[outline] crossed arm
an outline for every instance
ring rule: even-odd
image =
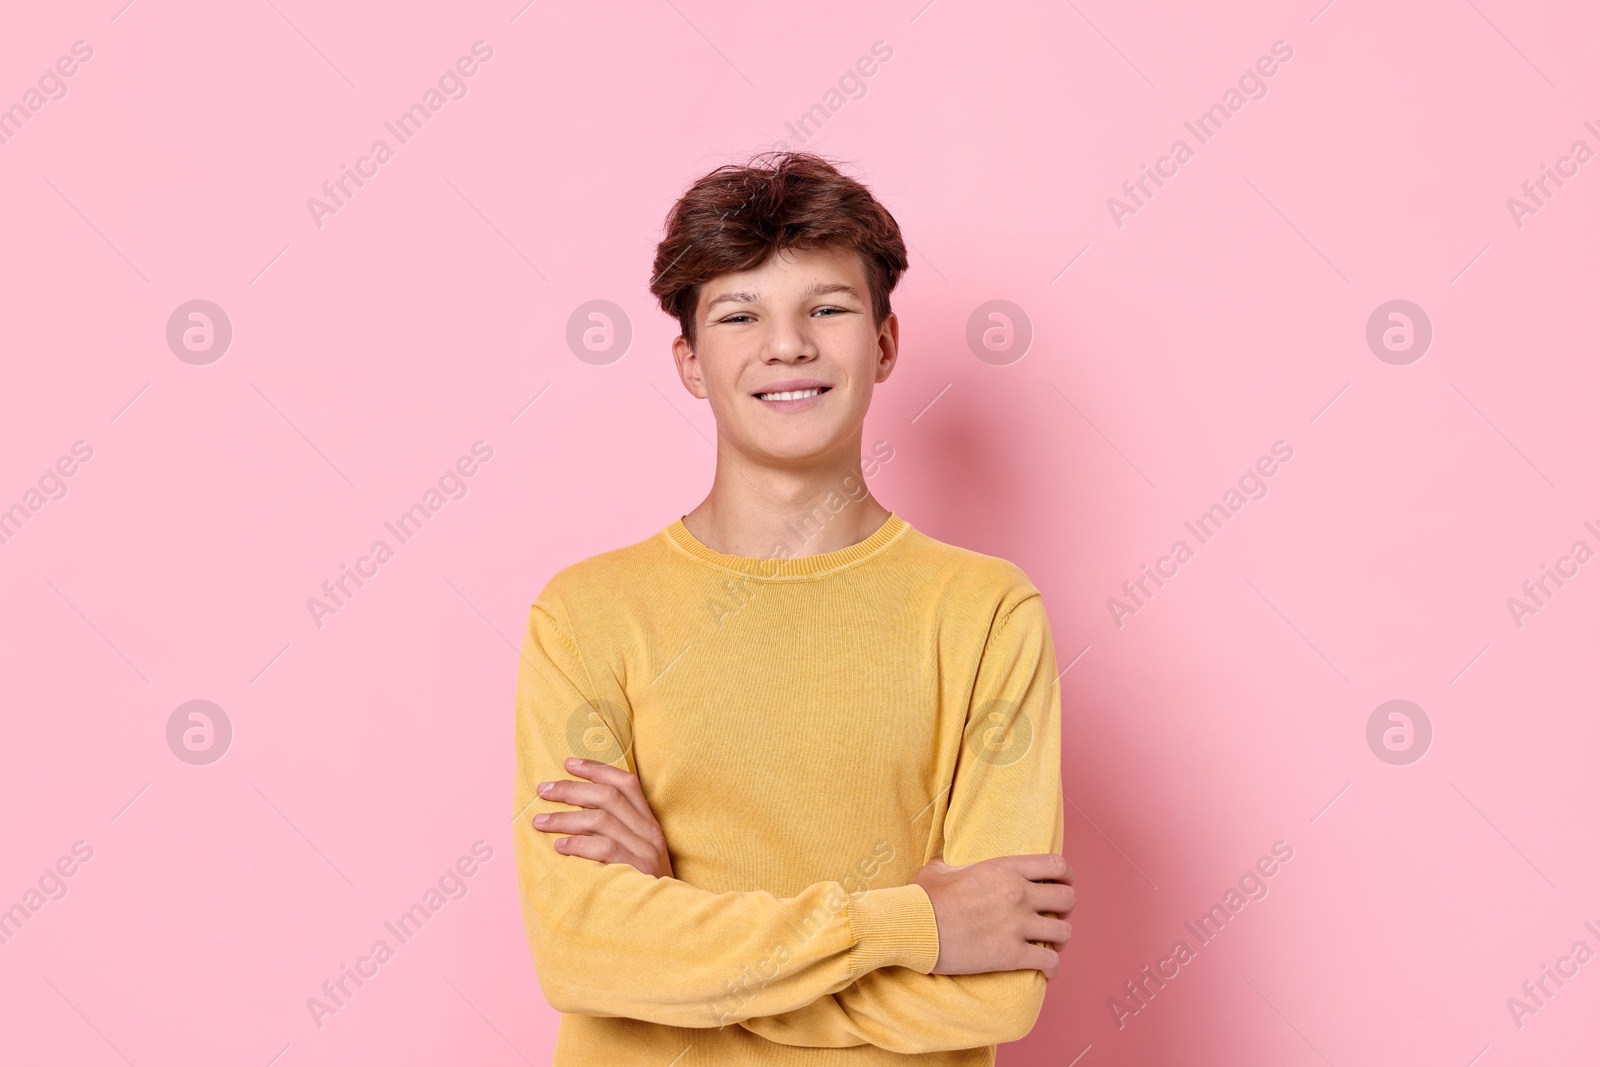
[[[1075,902],[1071,870],[1061,856],[1058,700],[1048,627],[1036,595],[1019,603],[996,627],[979,669],[968,730],[936,842],[940,855],[917,872],[911,885],[844,895],[837,883],[819,883],[788,901],[762,893],[708,893],[675,880],[664,834],[631,770],[593,761],[563,761],[562,731],[534,711],[565,687],[591,708],[617,707],[586,669],[556,614],[534,607],[518,690],[518,862],[530,939],[548,999],[560,1010],[595,1015],[620,1015],[683,1026],[739,1025],[774,1042],[820,1048],[870,1044],[908,1054],[1017,1040],[1031,1028],[1071,930],[1066,918]],[[770,932],[819,910],[837,917],[751,999],[730,1009],[706,1011],[725,983],[726,954],[714,961],[704,955],[706,944],[766,949]],[[679,993],[665,1002],[626,945],[641,934],[657,956],[669,957]],[[606,931],[596,943],[572,944],[556,926]],[[990,750],[997,730],[1024,750]],[[988,721],[997,705],[1012,709],[1011,721]],[[920,937],[930,910],[937,939]]]
[[[1063,857],[1053,854],[1002,856],[957,868],[935,859],[920,869],[912,881],[928,893],[938,925],[939,948],[932,974],[967,974],[1016,969],[1036,969],[1052,980],[1059,972],[1059,952],[1070,938],[1070,923],[1049,913],[1069,913],[1075,901],[1071,869]],[[625,863],[655,877],[673,876],[665,837],[634,774],[589,759],[569,758],[564,768],[584,781],[563,780],[539,784],[540,796],[573,806],[574,810],[534,815],[533,827],[547,833],[572,835],[555,839],[555,851],[604,863]],[[1043,941],[1053,948],[1029,944]]]

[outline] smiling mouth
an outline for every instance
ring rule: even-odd
[[[765,401],[799,400],[819,395],[832,387],[815,387],[807,389],[754,394],[756,398]]]

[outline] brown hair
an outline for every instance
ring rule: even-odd
[[[904,241],[894,217],[861,183],[842,174],[831,162],[808,152],[781,151],[758,154],[746,165],[727,164],[704,175],[685,192],[668,214],[664,236],[657,248],[650,287],[665,312],[676,317],[691,348],[695,343],[695,315],[702,286],[718,276],[755,269],[781,249],[812,250],[833,247],[852,248],[861,257],[870,293],[874,325],[880,325],[891,311],[889,295],[908,266]]]

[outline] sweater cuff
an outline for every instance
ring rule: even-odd
[[[938,928],[931,900],[921,886],[913,883],[905,886],[867,891],[849,905],[849,923],[855,942],[851,954],[851,980],[880,967],[901,966],[923,974],[931,973],[939,956]]]

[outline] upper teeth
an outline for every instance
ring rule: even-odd
[[[759,398],[766,400],[789,400],[806,398],[817,395],[821,392],[821,388],[810,388],[802,390],[758,394]]]

